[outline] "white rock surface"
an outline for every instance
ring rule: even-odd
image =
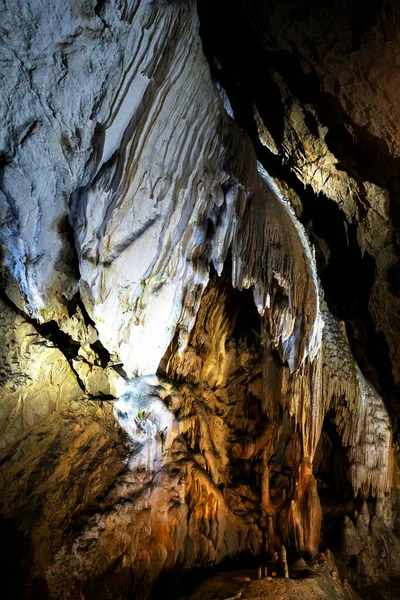
[[[207,280],[211,260],[220,273],[230,245],[241,264],[233,278],[239,287],[255,286],[255,296],[264,295],[259,310],[264,312],[274,286],[282,286],[291,297],[289,311],[276,333],[295,356],[300,334],[314,338],[318,307],[313,308],[305,326],[303,302],[316,294],[312,277],[306,275],[301,294],[295,293],[294,264],[302,271],[308,269],[295,226],[289,221],[281,227],[277,222],[281,216],[278,198],[272,198],[257,173],[254,154],[245,135],[230,121],[211,79],[200,41],[195,3],[140,2],[99,4],[77,0],[67,7],[57,2],[44,5],[38,0],[3,7],[1,54],[5,84],[1,86],[3,135],[1,150],[5,165],[1,201],[1,235],[5,265],[18,284],[25,309],[42,320],[66,318],[62,297],[70,298],[78,285],[98,330],[101,341],[109,351],[118,353],[129,376],[154,373],[178,326],[181,348],[186,344]],[[268,229],[285,250],[269,254],[262,243],[256,263],[267,262],[265,271],[243,263],[241,255],[251,251],[257,241],[245,228],[252,225],[256,199],[270,204]],[[72,242],[69,222],[74,228],[76,251]],[[246,218],[246,203],[251,211]],[[306,347],[316,343],[305,340]]]

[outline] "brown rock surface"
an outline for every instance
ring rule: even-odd
[[[331,577],[327,565],[311,577],[294,581],[279,577],[270,578],[259,581],[255,578],[253,572],[249,573],[251,581],[244,583],[237,583],[240,572],[235,572],[227,574],[218,574],[199,585],[195,591],[183,598],[187,600],[230,600],[237,599],[243,600],[247,599],[262,600],[296,600],[300,598],[307,600],[350,600],[356,600],[360,598],[350,587],[348,583]]]

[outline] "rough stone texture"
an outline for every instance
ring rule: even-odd
[[[71,402],[67,408],[54,412],[46,421],[35,427],[3,456],[3,472],[7,474],[8,485],[1,502],[2,514],[24,530],[32,545],[32,588],[38,589],[40,579],[45,578],[49,597],[75,597],[82,593],[88,597],[94,597],[100,581],[105,599],[134,589],[137,597],[146,597],[150,585],[161,570],[179,564],[186,568],[213,563],[244,550],[258,551],[262,537],[257,526],[233,514],[227,507],[223,495],[216,484],[221,482],[214,472],[210,478],[198,448],[199,459],[187,440],[194,437],[191,428],[199,426],[189,418],[174,418],[159,396],[184,406],[180,391],[162,382],[140,380],[115,404],[114,411],[110,402],[83,400]],[[204,416],[198,420],[203,428],[210,426]],[[130,437],[118,425],[119,420]]]
[[[293,573],[301,578],[289,580],[282,577],[283,573],[279,573],[279,577],[274,571],[274,577],[269,576],[257,582],[254,571],[235,571],[231,573],[218,574],[197,586],[193,592],[184,597],[188,600],[233,600],[248,599],[267,600],[296,600],[300,597],[316,600],[356,600],[360,598],[351,588],[347,580],[338,579],[336,564],[332,561],[318,563],[309,569],[306,576],[298,571]]]
[[[0,447],[4,448],[17,440],[28,430],[82,395],[82,390],[65,356],[53,343],[40,335],[33,325],[0,300],[0,329],[1,345],[0,368],[1,379],[0,398]]]
[[[392,530],[398,519],[398,470],[392,495],[393,454],[391,417],[399,363],[395,260],[395,221],[391,211],[395,183],[385,186],[385,175],[394,176],[398,151],[394,117],[381,119],[365,87],[383,78],[385,60],[377,62],[377,74],[366,72],[366,57],[383,42],[380,30],[354,41],[345,16],[340,46],[317,39],[314,54],[295,23],[303,18],[297,3],[234,5],[230,17],[248,43],[242,54],[257,65],[253,42],[264,58],[275,52],[293,55],[302,67],[295,74],[303,82],[314,68],[322,87],[312,86],[308,100],[279,61],[267,74],[272,110],[267,112],[252,66],[245,77],[235,35],[220,34],[225,54],[212,38],[212,28],[202,12],[205,49],[215,48],[222,87],[214,85],[202,46],[195,2],[156,1],[43,3],[31,0],[2,7],[1,164],[2,326],[0,430],[2,434],[0,522],[11,598],[147,598],[159,575],[215,565],[226,559],[274,559],[317,558],[322,541],[332,540],[339,559],[337,568],[331,553],[321,557],[321,579],[312,583],[270,582],[254,592],[320,597],[355,598],[348,583],[340,583],[338,573],[358,585],[398,576],[399,542]],[[367,283],[345,302],[335,261],[348,247],[353,268],[368,256]],[[344,116],[345,134],[358,136],[365,156],[376,146],[380,159],[369,181],[363,161],[354,164],[336,115]],[[379,331],[383,336],[386,363],[358,345]],[[337,247],[329,236],[314,195],[331,208]],[[324,32],[327,19],[316,6],[308,27]],[[348,65],[358,64],[362,76],[343,91]],[[328,120],[322,111],[327,92],[336,99]],[[7,557],[7,542],[22,539],[24,551],[15,547]],[[383,111],[393,105],[392,89],[388,86]],[[352,53],[350,63],[336,59],[345,51]],[[229,69],[238,60],[234,84]],[[276,181],[264,170],[272,165]],[[281,158],[291,167],[276,167]],[[375,136],[386,137],[384,149]]]
[[[65,315],[65,299],[70,299],[79,282],[71,273],[69,224],[73,226],[79,265],[81,295],[100,335],[101,342],[110,352],[118,354],[130,376],[154,373],[179,323],[182,345],[187,339],[206,280],[210,259],[220,273],[229,247],[233,243],[235,286],[255,286],[256,301],[261,312],[270,304],[273,283],[286,290],[293,314],[282,315],[280,328],[274,318],[275,338],[286,343],[293,337],[311,353],[318,340],[307,341],[318,315],[318,304],[309,275],[302,286],[294,277],[294,268],[305,272],[310,268],[290,217],[258,175],[250,142],[226,115],[211,80],[201,46],[194,3],[177,4],[137,2],[124,10],[116,3],[109,3],[101,10],[90,4],[74,4],[67,16],[59,6],[45,8],[37,2],[19,14],[21,24],[5,19],[6,28],[20,32],[8,44],[4,35],[4,63],[9,72],[3,107],[10,106],[14,78],[22,106],[30,107],[28,115],[21,109],[16,116],[9,109],[4,118],[9,134],[4,143],[3,208],[4,266],[17,282],[25,310],[44,321]],[[46,180],[46,188],[33,182],[27,200],[25,171],[33,162],[33,155],[40,157],[35,176]],[[17,142],[21,118],[37,124]],[[77,99],[79,110],[71,110],[71,88],[84,90]],[[260,217],[266,219],[263,232],[252,232]],[[45,73],[59,81],[57,85],[41,83]],[[266,244],[254,255],[254,245],[261,236]],[[307,308],[312,312],[307,321],[299,314]],[[284,247],[272,252],[277,236]],[[259,206],[268,199],[270,206],[266,213]],[[35,228],[26,225],[30,217],[35,217]]]
[[[360,12],[354,3],[330,2],[328,7],[313,1],[307,9],[301,1],[235,3],[222,3],[218,12],[205,0],[199,3],[203,13],[206,48],[211,61],[216,55],[214,74],[226,88],[236,118],[252,135],[253,142],[261,141],[266,150],[256,149],[265,167],[278,178],[296,207],[316,248],[320,273],[331,303],[350,328],[352,347],[374,384],[382,390],[397,422],[396,399],[399,389],[399,318],[398,268],[399,194],[397,179],[398,166],[397,89],[397,71],[395,55],[399,47],[399,9],[395,1],[372,2]],[[355,267],[364,273],[357,288],[352,285]],[[346,292],[334,291],[340,282],[332,283],[340,272]],[[229,35],[218,34],[224,21]],[[283,166],[274,158],[278,153],[287,166]],[[243,50],[233,40],[243,39]]]

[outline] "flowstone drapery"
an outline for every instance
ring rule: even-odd
[[[212,79],[201,41],[196,3],[154,1],[43,3],[31,0],[3,7],[1,57],[3,63],[0,212],[1,231],[0,368],[1,493],[0,502],[8,587],[15,598],[147,598],[160,575],[214,565],[230,559],[270,559],[279,551],[289,559],[316,560],[322,545],[336,543],[345,576],[360,584],[398,575],[399,542],[393,533],[392,482],[394,464],[392,426],[384,401],[353,358],[344,323],[332,315],[319,277],[315,249],[301,221],[294,191],[277,178],[271,179],[250,137],[235,119],[224,89]],[[261,114],[253,106],[262,142],[274,146]],[[392,545],[391,555],[381,553],[385,536]],[[326,497],[333,489],[342,495],[333,501]],[[331,532],[343,528],[340,543]]]

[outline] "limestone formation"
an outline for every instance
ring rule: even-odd
[[[44,337],[37,331],[30,321],[14,311],[0,299],[0,328],[2,340],[0,362],[1,383],[0,396],[0,446],[3,450],[18,440],[28,431],[51,416],[54,412],[66,407],[82,396],[83,392],[66,357],[51,340]]]
[[[333,3],[325,16],[316,5],[306,20],[299,2],[227,2],[146,0],[4,1],[1,6],[0,77],[0,377],[0,560],[6,571],[4,587],[11,598],[157,599],[173,581],[177,598],[185,588],[185,577],[228,560],[252,563],[252,575],[218,576],[212,585],[226,598],[246,597],[245,588],[272,598],[298,595],[356,600],[351,586],[375,585],[379,581],[400,578],[400,542],[395,530],[400,513],[398,385],[400,381],[397,186],[400,134],[397,122],[395,55],[400,29],[398,9],[393,12],[393,30],[387,29],[389,0],[357,26],[347,3]],[[330,33],[329,16],[339,15],[340,34]],[[216,591],[205,586],[191,598]]]
[[[285,578],[289,578],[289,573],[287,559],[287,554],[286,549],[284,545],[282,545],[280,549],[280,560],[283,571],[283,575]]]

